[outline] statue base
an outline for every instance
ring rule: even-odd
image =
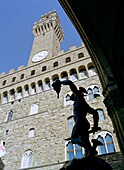
[[[84,158],[78,159],[76,159],[76,158],[69,162],[65,162],[65,163],[61,169],[59,170],[112,170],[112,168],[107,162],[102,159],[97,157],[98,156],[89,156]]]

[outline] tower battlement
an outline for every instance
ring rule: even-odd
[[[34,23],[34,25],[32,31],[34,35],[35,36],[39,36],[37,35],[43,34],[43,35],[47,32],[53,29],[54,29],[57,36],[60,42],[64,39],[63,31],[60,25],[60,21],[58,16],[56,12],[57,11],[53,11],[53,12],[46,13],[45,15],[42,15],[39,21]]]

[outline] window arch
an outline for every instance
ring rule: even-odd
[[[95,98],[99,96],[100,96],[100,92],[98,86],[94,86],[93,89],[94,96]]]
[[[103,122],[105,119],[105,117],[103,109],[97,109],[97,110],[99,117],[99,122]]]
[[[52,76],[52,80],[53,82],[57,80],[58,78],[59,80],[59,76],[56,74]]]
[[[78,77],[76,69],[71,69],[70,72],[70,79],[73,81],[77,81],[78,79]]]
[[[71,58],[69,57],[68,56],[65,60],[66,63],[71,62]]]
[[[6,85],[7,81],[8,80],[4,80],[2,84],[3,86]]]
[[[45,91],[51,89],[50,82],[49,78],[46,78],[45,81],[45,88],[44,89]]]
[[[3,91],[3,95],[2,104],[9,102],[8,101],[8,95],[6,90],[4,93]]]
[[[106,140],[106,142],[108,153],[115,152],[115,148],[113,142],[112,136],[109,134],[107,134],[105,138]]]
[[[92,85],[87,88],[88,95],[88,99],[91,100],[101,95],[100,92],[99,87],[96,85]]]
[[[15,100],[15,91],[16,90],[12,89],[10,91],[10,101],[11,101]]]
[[[13,77],[12,80],[12,82],[15,82],[16,78],[17,77]]]
[[[66,71],[65,71],[61,73],[61,80],[68,80],[68,75]]]
[[[78,158],[76,159],[81,158],[84,156],[84,149],[80,146],[76,144],[73,144],[69,141],[66,145],[66,153],[67,157],[66,158],[67,160],[71,160],[75,158]]]
[[[27,85],[24,86],[24,91],[23,95],[24,97],[29,96],[29,86]]]
[[[37,82],[38,86],[38,90],[36,91],[41,92],[43,91],[43,85],[42,80],[40,80]]]
[[[22,87],[21,86],[17,88],[17,94],[16,98],[18,99],[22,98]]]
[[[86,66],[88,66],[88,70],[89,74],[91,77],[97,75],[96,70],[93,63],[90,63]]]
[[[98,146],[99,153],[100,155],[108,153],[106,151],[105,143],[103,137],[99,135],[98,138],[99,141],[103,143],[103,146]]]
[[[53,67],[57,67],[58,65],[58,61],[57,61],[53,63]]]
[[[30,128],[32,129],[29,129],[29,138],[35,137],[34,136],[34,128]]]
[[[93,91],[91,88],[88,88],[87,93],[88,91],[88,99],[91,100],[94,98]]]
[[[74,159],[74,148],[72,143],[70,141],[67,145],[67,159],[70,160]]]
[[[33,161],[33,152],[31,150],[27,150],[23,155],[21,164],[21,168],[25,168],[32,167]]]
[[[78,57],[79,59],[84,57],[84,54],[82,52],[78,54]]]
[[[31,105],[30,111],[30,115],[33,114],[39,113],[38,112],[38,105],[39,104],[35,103]]]
[[[23,74],[21,74],[20,79],[23,79],[25,75]]]
[[[74,122],[74,116],[72,116],[74,115],[70,116],[67,118],[68,128],[71,129],[72,129],[75,123]]]
[[[6,152],[5,143],[2,139],[0,142],[0,150],[1,148],[0,153],[0,157],[3,157],[4,156]]]
[[[70,97],[72,93],[70,92],[64,96],[64,105],[67,106],[72,105],[74,103],[71,99],[70,101]]]
[[[105,131],[103,131],[97,134],[97,139],[101,141],[103,144],[103,146],[98,146],[98,152],[100,155],[103,154],[115,152],[115,148],[112,136],[109,132]]]
[[[78,158],[82,158],[84,156],[83,152],[82,147],[77,144],[75,146],[75,152],[77,160]]]
[[[79,77],[80,79],[88,77],[87,72],[85,66],[80,66],[78,69],[79,73]]]
[[[31,76],[34,75],[35,75],[35,70],[32,70],[31,72]]]
[[[31,95],[36,94],[36,86],[34,81],[32,84],[31,82]]]
[[[46,66],[43,66],[42,68],[42,72],[45,71],[46,71]]]

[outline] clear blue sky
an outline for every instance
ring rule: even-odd
[[[4,72],[8,73],[10,69],[15,68],[15,70],[19,67],[17,66],[23,65],[27,66],[28,61],[33,41],[32,27],[35,21],[39,21],[41,15],[42,15],[51,11],[56,10],[59,16],[64,33],[64,40],[61,45],[61,49],[65,50],[63,51],[68,51],[69,47],[76,45],[77,47],[81,46],[82,41],[79,36],[77,32],[69,19],[57,0],[0,0],[0,73]]]

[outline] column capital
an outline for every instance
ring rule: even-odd
[[[104,103],[107,108],[108,113],[110,117],[116,112],[114,111],[121,110],[119,109],[124,108],[124,96],[121,95],[123,94],[121,94],[119,89],[117,88],[115,89],[113,89],[109,91],[108,90],[104,100]]]

